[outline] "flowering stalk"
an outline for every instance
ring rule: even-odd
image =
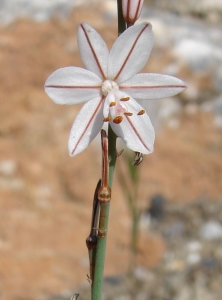
[[[92,224],[99,222],[99,228],[91,224],[91,231],[88,242],[92,239],[94,244],[87,243],[91,267],[90,276],[92,280],[92,300],[101,300],[103,275],[109,212],[109,186],[111,189],[116,159],[116,137],[121,138],[129,149],[137,153],[134,165],[138,165],[142,160],[143,154],[152,153],[155,137],[154,129],[147,113],[136,100],[153,100],[173,96],[184,90],[186,86],[182,81],[174,77],[160,74],[144,73],[137,74],[146,64],[153,46],[153,39],[152,25],[147,22],[125,29],[130,20],[124,20],[123,13],[122,0],[117,0],[118,6],[118,37],[109,52],[105,42],[98,32],[88,24],[84,23],[80,24],[78,30],[78,45],[81,57],[86,69],[71,66],[59,69],[49,76],[45,83],[45,91],[54,102],[58,104],[74,105],[80,103],[84,104],[75,119],[71,129],[68,144],[69,156],[74,156],[84,151],[101,130],[104,124],[108,122],[108,141],[102,130],[103,166],[103,176],[101,185],[94,197],[95,201]],[[133,6],[135,15],[136,2],[128,0]],[[100,212],[96,211],[99,204]]]
[[[98,238],[96,252],[96,258],[94,276],[94,280],[92,288],[91,299],[94,300],[100,300],[102,297],[102,291],[103,277],[105,258],[106,245],[108,228],[109,213],[110,205],[109,201],[104,208],[105,212],[104,225],[104,229],[106,233],[105,237],[101,237],[98,234]],[[113,178],[116,160],[116,141],[117,137],[109,124],[108,129],[108,186],[112,189]],[[122,12],[122,0],[117,0],[118,16],[118,37],[126,28],[125,23]]]
[[[95,190],[93,202],[92,217],[90,232],[90,233],[86,240],[86,244],[88,249],[90,268],[90,271],[89,278],[91,282],[91,287],[93,287],[94,283],[95,263],[97,246],[98,236],[98,223],[100,210],[98,198],[98,192],[101,186],[101,178],[98,182]]]
[[[101,300],[104,267],[107,236],[108,226],[109,211],[111,195],[111,190],[109,186],[109,154],[110,146],[108,149],[108,141],[105,130],[101,130],[102,154],[102,179],[100,189],[99,187],[97,197],[100,207],[100,212],[98,228],[97,243],[95,250],[95,265],[94,274],[92,274],[92,290],[91,299],[96,300]],[[116,158],[113,156],[114,152],[111,152],[111,160]],[[113,171],[111,177],[112,181],[113,175]],[[111,143],[113,141],[111,137]],[[115,139],[114,141],[114,146],[115,146]],[[114,164],[113,167],[112,165],[114,172]],[[113,149],[114,147],[110,147]]]
[[[118,36],[126,30],[126,25],[123,15],[123,11],[122,0],[117,0],[117,4],[118,16]]]

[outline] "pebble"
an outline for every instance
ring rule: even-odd
[[[218,115],[222,116],[222,93],[220,96],[215,99],[213,109],[216,115]]]
[[[218,265],[218,261],[211,257],[206,257],[202,259],[202,266],[206,268],[207,269],[215,269],[217,268],[219,264]]]
[[[11,190],[18,191],[23,189],[24,187],[24,182],[20,179],[4,178],[0,178],[0,188],[7,190]]]
[[[173,50],[173,52],[176,56],[182,60],[190,67],[196,71],[202,71],[210,66],[212,62],[212,58],[213,58],[215,54],[214,51],[215,49],[207,41],[205,42],[189,38],[185,38],[178,41]]]
[[[203,238],[205,240],[213,240],[222,238],[222,226],[219,222],[212,220],[213,221],[209,221],[204,224],[203,225],[200,232],[201,238]]]
[[[186,248],[188,252],[198,252],[202,250],[202,244],[198,241],[195,240],[193,241],[188,242],[187,246]]]
[[[144,282],[150,282],[154,280],[154,276],[151,271],[146,268],[142,267],[136,267],[134,271],[134,275],[136,279]]]
[[[190,265],[195,265],[201,262],[201,256],[200,252],[202,249],[202,245],[199,241],[195,240],[188,242],[188,243],[186,248],[187,252],[186,262]]]
[[[184,234],[185,229],[185,225],[184,223],[180,221],[177,221],[172,224],[166,227],[164,231],[165,235],[169,238],[173,238],[172,239],[180,237]]]
[[[201,255],[198,253],[190,253],[187,255],[186,262],[190,265],[195,265],[201,262]]]
[[[154,195],[151,199],[151,203],[150,206],[147,211],[147,213],[149,213],[152,219],[162,220],[161,219],[163,218],[164,214],[164,206],[166,201],[165,197],[159,194],[160,195],[156,194],[158,195]]]
[[[213,122],[216,127],[221,128],[222,128],[222,116],[219,115],[215,115],[214,118]]]
[[[7,176],[14,176],[17,169],[17,165],[16,162],[10,159],[6,159],[8,160],[4,160],[0,162],[0,175]]]

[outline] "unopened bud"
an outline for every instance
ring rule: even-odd
[[[144,0],[122,0],[122,6],[123,16],[128,26],[128,27],[134,24],[139,17],[141,12]]]

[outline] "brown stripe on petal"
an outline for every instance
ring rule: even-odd
[[[122,122],[123,118],[122,116],[118,116],[114,118],[113,121],[115,124],[120,124]]]
[[[133,22],[135,23],[136,21],[139,17],[139,15],[141,3],[142,0],[139,0],[138,3],[137,9],[136,12],[135,17]]]
[[[130,112],[124,112],[124,115],[128,116],[132,116],[134,114]]]
[[[167,88],[184,88],[184,89],[188,87],[186,85],[182,86],[181,84],[181,86],[175,85],[164,85],[160,86],[162,85],[156,86],[158,85],[150,86],[144,86],[140,85],[136,86],[131,85],[129,86],[125,86],[121,84],[119,87],[121,88],[119,89],[152,89]]]
[[[101,74],[102,78],[105,79],[106,77],[101,66],[96,54],[96,53],[93,47],[89,38],[85,29],[83,25],[82,24],[80,25],[83,30],[84,33],[90,48],[95,59],[97,65]]]
[[[143,115],[145,112],[145,110],[141,110],[136,114],[139,115]]]
[[[128,1],[127,4],[127,11],[126,20],[128,21],[130,18],[130,5],[131,1]]]
[[[116,81],[119,76],[123,70],[132,53],[141,35],[148,26],[150,26],[150,23],[147,23],[138,35],[129,52],[119,71],[113,80],[114,81]]]
[[[128,116],[126,116],[126,120],[127,120],[134,131],[136,135],[144,147],[149,151],[151,151],[148,147],[144,142],[142,138],[132,122]]]
[[[84,85],[80,86],[62,85],[45,85],[45,88],[56,88],[67,89],[65,88],[69,89],[73,89],[71,88],[76,89],[99,89],[102,87],[100,86],[88,86]]]
[[[126,101],[130,100],[130,97],[124,97],[119,99],[121,100],[119,101]]]
[[[111,102],[109,106],[110,107],[112,107],[116,105],[116,102]]]
[[[95,109],[91,117],[84,130],[80,137],[71,153],[73,155],[79,144],[82,138],[90,125],[92,121],[95,117],[104,100],[104,97],[101,97],[101,99],[98,105]]]
[[[141,1],[143,0],[139,0],[137,6],[136,11],[133,18],[131,20],[130,15],[128,18],[129,22],[134,24],[139,17],[139,14],[141,10],[140,11]],[[130,0],[129,2],[131,2]]]

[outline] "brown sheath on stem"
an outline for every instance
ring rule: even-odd
[[[97,197],[100,204],[100,211],[99,224],[98,237],[103,239],[106,235],[105,225],[106,213],[106,208],[111,198],[111,190],[109,186],[108,187],[109,167],[108,146],[108,137],[107,139],[106,131],[102,129],[101,132],[101,136],[102,156],[102,177],[101,186],[98,191],[98,195]]]
[[[102,158],[102,178],[98,182],[94,194],[93,205],[91,226],[90,233],[86,240],[86,244],[88,249],[90,266],[90,277],[91,282],[92,287],[94,282],[94,278],[96,255],[98,238],[103,238],[106,236],[105,223],[107,206],[111,198],[111,190],[108,185],[109,168],[108,149],[108,139],[106,135],[106,131],[101,129]]]
[[[99,189],[101,185],[101,179],[100,179],[97,184],[94,194],[93,204],[92,215],[91,226],[90,233],[86,240],[86,244],[88,249],[89,256],[90,270],[90,275],[91,283],[93,286],[94,276],[95,265],[96,251],[97,244],[98,236],[97,238],[98,232],[99,217],[99,213],[100,207],[99,206],[98,197],[97,199]]]
[[[102,156],[102,175],[101,186],[98,191],[98,195],[97,197],[100,203],[106,203],[110,201],[111,197],[111,190],[109,186],[108,185],[109,167],[108,148],[108,139],[106,133],[106,131],[102,129],[101,132],[101,136]]]

